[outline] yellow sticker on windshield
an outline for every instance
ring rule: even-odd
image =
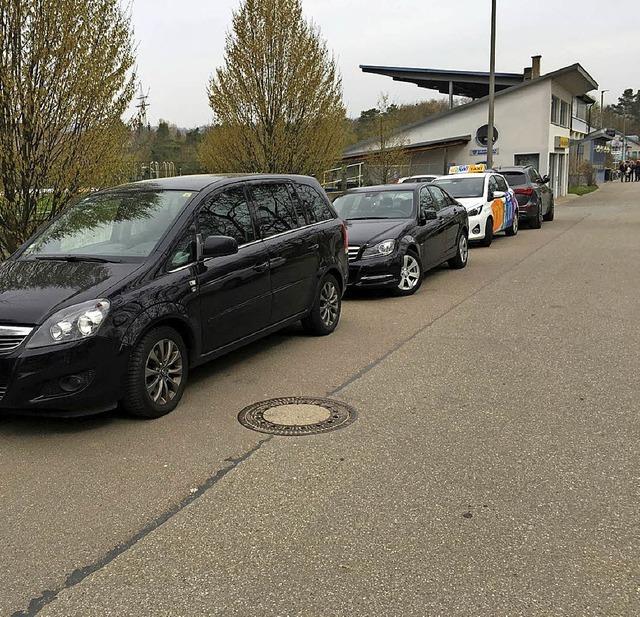
[[[183,197],[187,198],[192,196],[192,193],[188,192],[187,193],[183,193]]]

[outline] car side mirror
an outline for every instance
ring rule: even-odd
[[[548,183],[550,181],[550,177],[548,175],[544,175],[542,179],[542,183]]]
[[[506,195],[507,194],[503,191],[494,191],[493,194],[493,199],[497,199],[504,198]]]
[[[203,259],[206,258],[226,256],[238,253],[238,244],[236,239],[228,236],[209,236],[203,241],[201,254]]]
[[[433,220],[437,219],[437,213],[435,209],[431,208],[423,210],[423,213],[425,217],[425,222],[428,220]]]

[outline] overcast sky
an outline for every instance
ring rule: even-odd
[[[344,98],[349,117],[357,117],[363,109],[375,108],[380,92],[388,93],[392,102],[410,103],[444,96],[436,92],[397,82],[382,76],[362,73],[359,64],[463,70],[489,71],[491,0],[301,0],[305,17],[314,21],[337,60],[343,80]],[[605,92],[605,104],[615,103],[625,88],[640,89],[640,0],[617,0],[608,4],[602,0],[497,0],[496,72],[519,72],[531,64],[531,55],[542,54],[542,74],[579,62]],[[224,64],[225,35],[230,29],[232,12],[240,7],[240,0],[133,0],[133,21],[137,46],[138,76],[149,96],[148,120],[155,126],[160,118],[186,128],[211,124],[212,114],[205,90],[214,70]],[[590,94],[600,101],[599,90]]]

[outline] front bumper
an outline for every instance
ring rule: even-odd
[[[131,349],[123,346],[119,341],[96,336],[91,339],[30,350],[23,347],[8,355],[0,357],[0,412],[73,416],[88,415],[114,408],[123,395],[126,373]]]
[[[488,217],[482,213],[475,216],[468,216],[469,224],[469,236],[468,241],[474,241],[482,240],[485,238],[486,222]]]
[[[355,260],[349,263],[349,272],[348,281],[349,287],[364,288],[383,288],[397,286],[400,281],[400,275],[402,264],[403,256],[396,252],[392,255]]]

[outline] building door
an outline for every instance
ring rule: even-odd
[[[558,154],[549,154],[549,185],[553,193],[554,197],[558,197],[558,179],[557,175],[558,171]]]

